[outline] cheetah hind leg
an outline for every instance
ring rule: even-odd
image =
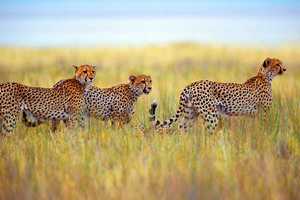
[[[198,116],[198,115],[195,109],[192,105],[188,103],[184,109],[184,115],[180,123],[179,128],[181,132],[186,133],[194,124]]]
[[[22,121],[24,125],[25,123],[25,126],[30,127],[36,127],[40,124],[42,123],[35,117],[34,116],[30,111],[26,110],[25,109],[22,113]]]
[[[209,96],[203,96],[204,102],[208,102],[207,103],[206,105],[198,104],[199,105],[195,108],[201,117],[204,121],[204,123],[205,127],[208,132],[208,133],[212,134],[215,132],[219,122],[220,114],[217,107],[218,103],[219,103],[215,97],[211,95],[207,95]]]
[[[217,112],[214,111],[207,114],[203,117],[205,125],[206,128],[209,134],[213,134],[215,132],[219,122],[219,114]]]

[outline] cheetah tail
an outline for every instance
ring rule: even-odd
[[[175,115],[170,118],[166,120],[161,123],[156,117],[156,110],[158,106],[159,105],[155,102],[154,101],[151,105],[151,108],[149,110],[150,117],[150,121],[152,122],[153,127],[157,128],[155,129],[162,128],[170,128],[171,125],[178,120],[178,118],[182,115],[182,111],[183,109],[181,105],[178,110],[177,110]]]

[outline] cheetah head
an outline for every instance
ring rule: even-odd
[[[135,76],[136,75],[131,75],[129,78],[130,83],[130,87],[134,90],[137,95],[148,94],[151,92],[152,88],[152,80],[150,76],[145,75],[141,75]]]
[[[89,65],[85,64],[78,67],[79,66],[73,65],[73,66],[75,69],[75,76],[76,80],[77,80],[83,85],[90,85],[94,81],[96,72],[95,71],[95,66],[91,65]]]
[[[280,60],[275,58],[266,58],[263,63],[261,67],[259,72],[265,75],[271,79],[277,75],[279,75],[283,74],[286,70],[286,68],[285,68]]]

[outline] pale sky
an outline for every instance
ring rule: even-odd
[[[213,43],[260,44],[267,45],[300,42],[300,1],[292,0],[254,0],[250,1],[200,0],[120,0],[115,1],[111,0],[88,1],[80,0],[75,1],[69,0],[45,0],[41,1],[25,0],[0,1],[0,46],[57,46],[61,45],[84,46],[107,44],[117,45],[178,42],[187,41]]]

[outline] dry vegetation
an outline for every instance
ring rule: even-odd
[[[98,66],[95,86],[104,87],[127,81],[129,74],[140,73],[150,74],[153,79],[153,92],[148,96],[142,97],[137,105],[136,115],[131,124],[119,130],[112,127],[106,127],[101,121],[91,120],[90,127],[83,131],[67,131],[62,126],[58,134],[50,134],[48,125],[46,124],[34,129],[25,128],[20,122],[14,136],[0,139],[0,199],[214,199],[300,199],[300,49],[292,46],[273,49],[254,49],[188,44],[174,44],[174,45],[139,48],[51,49],[0,48],[0,82],[10,80],[36,86],[49,87],[61,79],[72,76],[73,72],[70,64],[92,63]],[[222,128],[215,135],[208,135],[202,127],[200,122],[186,135],[179,134],[175,126],[169,135],[159,135],[151,130],[148,120],[148,107],[155,98],[159,103],[159,118],[166,118],[175,111],[180,90],[194,80],[207,79],[222,81],[242,82],[256,73],[258,67],[266,56],[279,57],[287,66],[287,73],[273,81],[274,102],[268,123],[263,123],[260,119],[236,118],[224,120]]]

